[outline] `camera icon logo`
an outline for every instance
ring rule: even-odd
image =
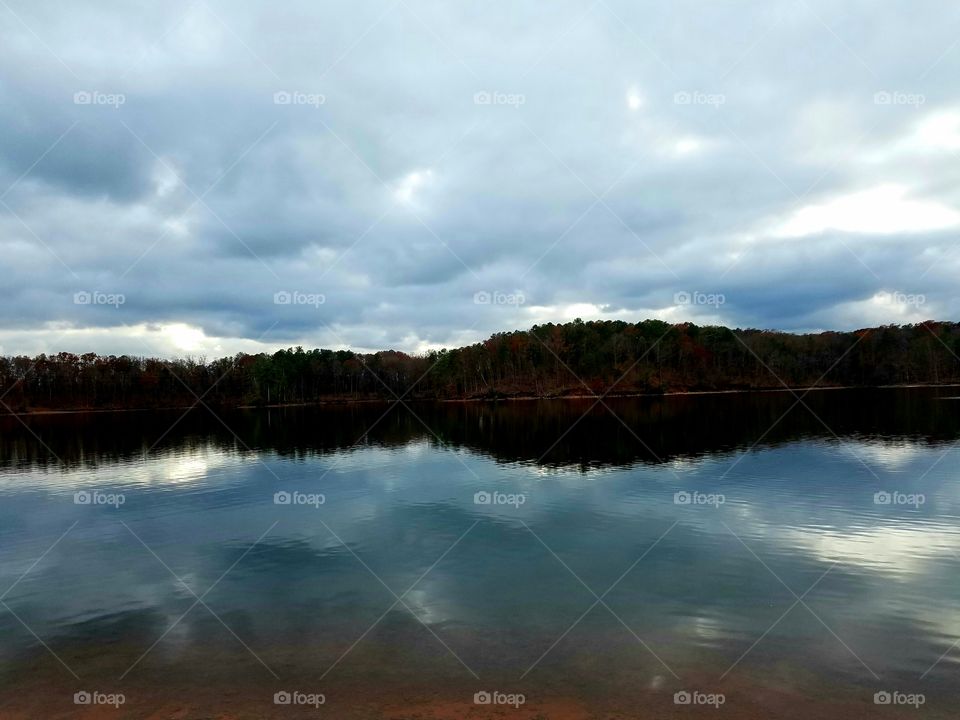
[[[674,94],[674,103],[678,105],[687,105],[691,104],[692,100],[692,96],[690,92],[685,91],[681,91]]]
[[[674,305],[690,305],[692,301],[692,297],[690,293],[685,291],[681,291],[674,294]]]
[[[92,94],[88,91],[79,91],[74,93],[73,98],[74,104],[81,105],[88,105],[92,103]]]
[[[887,691],[880,691],[874,694],[874,703],[878,705],[890,705],[893,699],[891,693]]]
[[[481,91],[474,94],[474,105],[490,105],[492,101],[492,97],[490,92],[486,91]]]
[[[878,505],[887,505],[891,504],[892,500],[892,494],[886,491],[880,491],[874,494],[874,503]]]
[[[274,304],[283,305],[287,305],[291,304],[292,300],[292,294],[287,291],[279,291],[273,295]]]
[[[881,91],[874,94],[874,103],[877,105],[888,105],[892,104],[893,97],[891,93],[887,91]]]
[[[478,505],[489,505],[492,501],[492,497],[491,493],[485,491],[481,491],[474,494],[474,503]]]
[[[674,494],[674,503],[678,505],[687,505],[691,503],[691,494],[686,491],[681,491]]]
[[[87,291],[81,291],[74,293],[73,300],[74,304],[81,305],[88,305],[91,303],[92,297],[91,293]]]
[[[474,703],[480,705],[487,705],[492,703],[492,696],[489,692],[485,691],[481,691],[474,694]]]
[[[283,491],[279,491],[274,494],[274,504],[279,505],[290,505],[292,500],[291,492]]]
[[[274,104],[279,105],[287,105],[291,104],[292,100],[292,94],[286,91],[278,91],[273,94],[273,100]]]
[[[673,699],[675,704],[680,705],[687,705],[691,704],[692,700],[691,694],[687,691],[684,690],[674,693]]]
[[[78,505],[87,505],[91,504],[92,496],[88,491],[79,491],[74,493],[74,503]]]
[[[92,697],[90,693],[86,691],[79,691],[74,694],[73,699],[74,704],[81,705],[89,705],[92,701]]]
[[[478,305],[487,305],[491,304],[491,293],[484,291],[479,291],[474,294],[474,303]]]
[[[274,694],[273,699],[274,704],[279,705],[289,705],[292,701],[292,697],[290,693],[286,691],[279,691]]]

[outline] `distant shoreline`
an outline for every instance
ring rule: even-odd
[[[674,391],[655,393],[633,393],[605,395],[601,394],[585,394],[554,396],[517,396],[497,398],[483,398],[441,399],[429,401],[451,403],[521,401],[558,400],[620,399],[625,398],[645,398],[737,394],[786,393],[835,390],[867,390],[929,388],[947,388],[960,387],[958,383],[946,384],[913,384],[870,386],[810,386],[792,387],[718,390]]]
[[[913,384],[866,386],[806,386],[794,387],[716,390],[674,391],[655,393],[593,394],[554,395],[548,396],[524,395],[496,397],[416,399],[403,399],[404,403],[447,403],[451,404],[550,401],[588,400],[723,395],[737,395],[771,393],[807,393],[815,391],[908,389],[929,388],[959,388],[960,383],[940,384]],[[193,409],[198,405],[133,408],[93,408],[47,409],[0,413],[0,417],[20,417],[106,413],[185,411]],[[356,399],[335,399],[313,402],[255,405],[242,405],[227,407],[217,405],[217,409],[242,410],[282,409],[300,407],[326,407],[368,405],[391,405],[399,401],[388,398],[360,398]],[[946,400],[960,400],[960,395],[940,398]]]
[[[603,398],[640,397],[765,392],[856,387],[960,385],[960,322],[927,321],[914,325],[891,325],[854,331],[795,334],[775,331],[647,320],[632,323],[611,320],[538,324],[529,329],[497,332],[485,340],[460,347],[409,354],[395,350],[368,352],[297,347],[250,355],[246,353],[212,359],[62,353],[0,358],[0,411],[25,415],[61,411],[149,409],[157,406],[187,408],[201,402],[216,408],[277,407],[284,406],[383,403],[391,400],[453,402]]]

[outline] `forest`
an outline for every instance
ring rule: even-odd
[[[527,331],[501,332],[473,345],[413,355],[391,350],[365,354],[344,350],[289,348],[269,354],[243,354],[210,360],[203,358],[162,359],[145,357],[66,353],[0,358],[0,413],[49,410],[187,407],[200,403],[212,406],[252,406],[372,400],[450,400],[648,394],[674,392],[856,386],[960,383],[960,323],[930,321],[911,325],[892,325],[847,332],[803,334],[650,321],[637,322],[576,320],[570,323],[537,325]]]

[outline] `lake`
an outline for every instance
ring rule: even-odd
[[[688,717],[955,717],[960,690],[960,488],[956,444],[960,434],[960,402],[956,388],[813,391],[801,399],[788,392],[588,400],[341,406],[230,411],[84,413],[0,418],[0,718],[70,717],[603,718]]]

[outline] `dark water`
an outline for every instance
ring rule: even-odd
[[[326,714],[331,717],[480,717],[500,711],[530,717],[678,717],[707,712],[717,717],[954,716],[960,685],[960,486],[957,469],[960,405],[955,389],[813,392],[802,403],[785,393],[593,401],[347,407],[230,412],[101,413],[0,419],[0,717],[86,717],[73,692],[124,693],[125,704],[110,717],[252,717]],[[325,694],[322,709],[274,705],[272,693],[283,690]],[[723,708],[674,705],[673,693],[684,690],[724,694]],[[473,705],[473,692],[523,693],[523,707]],[[876,706],[874,692],[922,694],[923,706]]]

